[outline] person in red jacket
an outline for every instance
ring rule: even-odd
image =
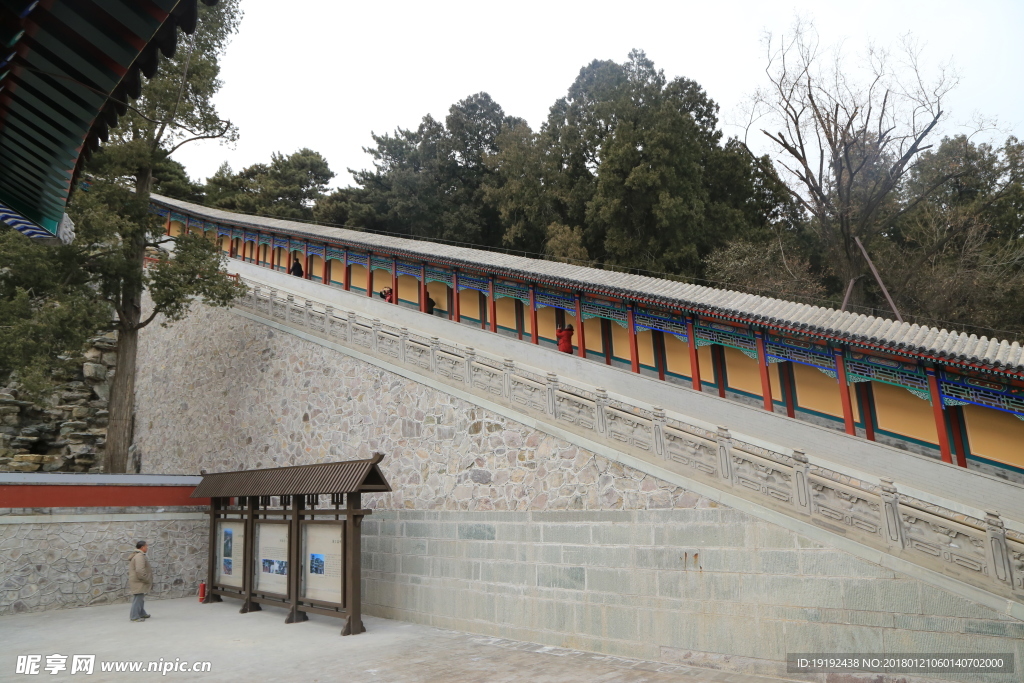
[[[556,331],[558,350],[567,353],[573,353],[573,348],[572,339],[574,332],[573,325],[570,324],[563,328],[559,327]]]

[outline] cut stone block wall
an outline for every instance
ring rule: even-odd
[[[887,653],[1015,653],[1017,662],[1024,661],[1024,624],[922,583],[728,508],[666,510],[541,511],[523,512],[377,511],[364,522],[364,610],[370,614],[494,636],[657,661],[674,662],[754,673],[785,675],[786,652]],[[986,681],[1020,681],[1017,673],[984,677]],[[969,681],[981,680],[976,675],[932,677]]]
[[[148,597],[154,599],[184,597],[195,594],[200,580],[205,577],[208,542],[208,522],[202,514],[173,513],[169,515],[139,513],[123,515],[67,514],[3,515],[0,519],[0,615],[129,601],[127,563],[138,539],[150,542],[148,557],[154,568],[154,586]]]
[[[189,318],[168,329],[150,325],[140,338],[136,441],[144,473],[189,474],[365,458],[378,449],[387,455],[382,465],[395,493],[364,496],[364,504],[376,511],[364,524],[366,613],[469,631],[654,660],[679,661],[741,671],[783,673],[785,652],[1014,652],[1024,662],[1024,624],[982,606],[743,513],[451,395],[344,354],[224,310],[198,307]]]

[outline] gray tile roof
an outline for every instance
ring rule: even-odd
[[[1014,374],[1024,371],[1024,353],[1019,343],[913,324],[739,292],[650,277],[488,251],[272,218],[237,214],[153,194],[154,203],[213,222],[280,232],[328,242],[339,242],[408,259],[445,262],[451,266],[486,271],[494,274],[526,280],[539,280],[565,288],[618,297],[640,302],[663,305],[761,324],[771,328],[812,334],[883,351],[936,358]]]

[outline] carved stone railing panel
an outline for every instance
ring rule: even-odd
[[[405,340],[405,361],[408,363],[429,371],[431,370],[431,350],[429,344],[424,344],[418,341],[410,339]]]
[[[543,413],[546,412],[546,387],[530,378],[524,377],[518,368],[516,373],[510,377],[511,389],[511,403]]]
[[[555,399],[557,403],[557,414],[560,421],[576,425],[584,430],[594,430],[597,422],[597,407],[594,401],[560,389],[555,394]]]
[[[838,532],[845,534],[852,531],[856,535],[874,537],[878,545],[882,543],[881,531],[883,522],[880,498],[869,492],[812,474],[809,481],[812,493],[812,513],[814,521],[827,528],[832,527]]]
[[[666,445],[665,451],[667,460],[693,469],[695,473],[715,479],[721,478],[718,463],[718,446],[715,441],[697,436],[683,431],[673,426],[666,426],[664,433]]]
[[[310,310],[308,316],[308,327],[319,331],[324,332],[326,328],[326,315],[320,311]]]
[[[377,329],[376,334],[377,352],[395,359],[400,358],[400,350],[401,340],[399,335]]]
[[[435,372],[440,375],[461,384],[465,382],[465,359],[452,353],[440,350],[435,353]]]
[[[373,348],[373,340],[374,332],[373,327],[357,321],[356,324],[352,325],[350,330],[351,338],[351,342],[361,347],[369,348]]]
[[[734,447],[731,452],[731,469],[734,485],[742,487],[778,502],[791,505],[793,499],[792,468],[775,460],[753,454],[746,448]]]
[[[472,376],[472,386],[494,396],[504,397],[504,374],[502,370],[478,359],[470,365]]]
[[[607,422],[607,434],[613,440],[642,451],[651,452],[653,445],[653,431],[650,421],[614,407],[610,407],[606,410]]]
[[[930,560],[936,560],[953,565],[957,569],[985,575],[990,574],[989,560],[986,556],[986,535],[984,530],[956,522],[948,518],[935,515],[930,512],[901,504],[900,509],[906,543],[906,550],[911,553],[920,553]]]
[[[1007,550],[1010,560],[1013,579],[1013,588],[1020,592],[1024,592],[1024,543],[1011,539],[1007,539]]]
[[[558,423],[561,428],[774,509],[811,521],[817,526],[1017,601],[1024,590],[1024,533],[1006,529],[997,512],[990,511],[981,519],[898,492],[898,484],[883,478],[880,485],[830,469],[802,451],[746,442],[733,436],[725,425],[713,430],[628,397],[609,398],[607,391],[465,346],[392,325],[349,310],[338,310],[320,301],[281,293],[258,282],[246,280],[249,290],[235,305],[279,324],[290,325],[403,366],[488,399],[498,399],[525,413]]]

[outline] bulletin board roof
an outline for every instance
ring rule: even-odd
[[[369,459],[275,468],[237,471],[204,475],[203,480],[190,496],[195,498],[294,495],[375,492],[388,492],[392,490],[378,466],[384,455],[379,453]]]

